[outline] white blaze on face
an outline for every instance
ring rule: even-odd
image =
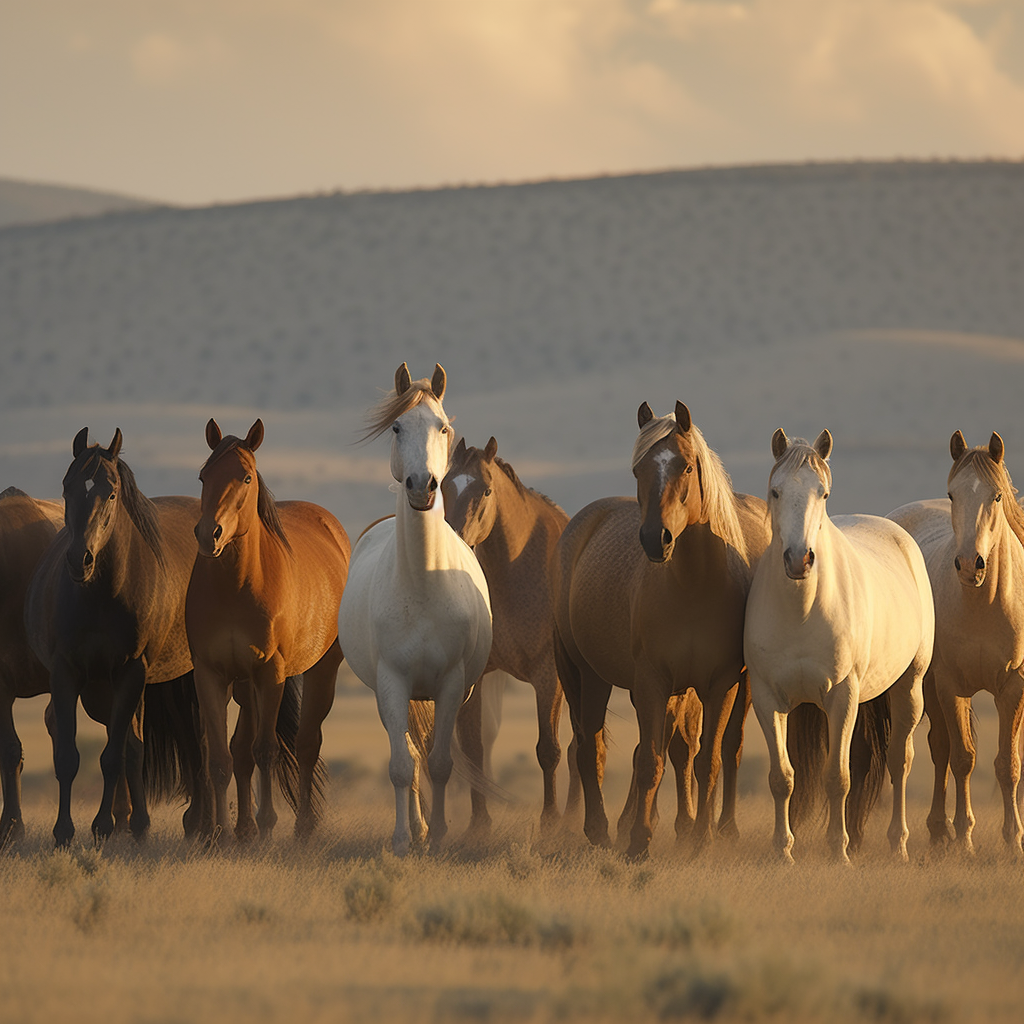
[[[667,478],[669,467],[676,456],[676,453],[668,449],[664,449],[653,458],[658,467],[659,475],[659,483],[663,486]]]
[[[95,482],[91,477],[85,481],[85,488],[87,495],[95,486]]]
[[[463,492],[475,479],[469,474],[460,474],[453,478],[451,482],[455,490],[455,494],[456,498],[460,497]]]

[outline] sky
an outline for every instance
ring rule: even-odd
[[[88,0],[3,0],[0,4],[0,177],[75,185],[188,205],[356,189],[392,189],[574,177],[699,166],[842,159],[1024,158],[1024,0]]]

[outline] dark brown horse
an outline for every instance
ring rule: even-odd
[[[29,584],[40,560],[63,524],[63,508],[59,502],[35,500],[16,488],[9,488],[0,495],[0,778],[2,782],[3,810],[0,820],[0,846],[24,835],[21,804],[22,745],[15,729],[13,706],[16,698],[26,698],[49,692],[49,674],[29,646],[24,623],[24,606]]]
[[[557,731],[563,700],[553,655],[554,622],[550,594],[550,564],[557,541],[569,517],[547,497],[523,485],[513,468],[497,455],[497,442],[492,436],[483,450],[468,446],[460,439],[442,486],[447,522],[474,550],[488,582],[493,620],[493,639],[487,671],[501,670],[535,687],[539,732],[536,754],[543,774],[542,828],[547,829],[557,823],[556,772],[562,754]],[[458,727],[461,747],[478,767],[483,767],[480,691],[486,677],[459,714]],[[484,795],[474,789],[472,828],[489,824]],[[579,799],[578,773],[572,763],[569,808]]]
[[[305,675],[297,743],[299,782],[296,834],[308,834],[315,825],[319,804],[321,725],[332,705],[342,653],[337,640],[338,607],[348,574],[350,542],[340,523],[327,510],[305,501],[276,502],[256,469],[255,453],[264,438],[263,422],[257,419],[244,439],[223,434],[212,418],[205,431],[211,454],[201,471],[201,514],[195,533],[199,549],[189,586],[185,613],[208,756],[207,770],[214,797],[215,827],[225,831],[230,825],[226,790],[233,769],[238,787],[237,837],[244,842],[257,833],[268,838],[276,822],[271,780],[281,752],[275,726],[287,676]],[[227,703],[232,694],[242,707],[238,730],[229,749],[226,730]],[[254,766],[260,769],[259,813],[253,820],[250,781]]]
[[[132,722],[137,721],[145,684],[179,679],[190,671],[191,663],[184,627],[184,599],[194,554],[192,531],[200,506],[194,498],[179,497],[146,498],[139,489],[131,469],[120,458],[122,435],[117,429],[108,448],[88,444],[87,427],[74,437],[72,462],[64,478],[65,526],[42,557],[26,598],[25,620],[29,641],[50,677],[54,761],[61,799],[54,834],[58,845],[69,844],[74,835],[70,800],[80,760],[75,739],[78,698],[90,717],[107,725],[108,741],[100,757],[104,786],[100,809],[91,826],[96,839],[108,837],[113,829],[112,807],[119,778],[125,771],[132,805],[130,829],[138,837],[150,826],[143,781],[143,742]]]
[[[655,795],[663,773],[669,698],[692,689],[703,705],[702,734],[695,767],[699,788],[694,833],[699,845],[712,833],[712,796],[721,765],[722,742],[743,671],[743,618],[753,567],[769,541],[766,507],[762,500],[733,492],[728,475],[691,420],[687,406],[677,402],[674,416],[655,417],[646,402],[638,410],[640,433],[634,448],[633,469],[637,482],[637,499],[607,498],[592,503],[573,518],[559,541],[553,571],[557,665],[573,719],[586,806],[585,831],[593,843],[608,843],[608,827],[600,783],[605,713],[612,686],[628,687],[637,715],[640,739],[634,758],[636,809],[627,855],[645,857],[651,838]]]

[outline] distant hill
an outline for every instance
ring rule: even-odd
[[[78,217],[86,217],[116,211],[148,208],[158,204],[147,201],[115,194],[70,187],[34,183],[0,178],[0,226],[56,221]]]

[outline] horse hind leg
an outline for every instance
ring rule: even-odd
[[[0,780],[2,784],[3,810],[0,819],[0,848],[11,842],[20,841],[24,835],[21,801],[21,776],[23,765],[23,749],[15,728],[13,713],[14,695],[5,693],[0,712]]]
[[[1019,673],[1012,673],[995,696],[995,701],[999,723],[998,751],[995,761],[995,774],[1002,793],[1004,808],[1003,837],[1012,852],[1018,855],[1022,853],[1022,824],[1017,802],[1017,794],[1021,773],[1021,763],[1019,747],[1021,721],[1024,710],[1024,681]]]
[[[950,765],[956,789],[956,807],[953,822],[957,842],[966,853],[974,854],[972,835],[975,822],[970,793],[970,778],[976,762],[976,747],[971,720],[971,698],[957,696],[937,678],[936,687],[950,739]]]
[[[276,657],[261,666],[259,671],[254,674],[253,684],[256,700],[256,723],[257,729],[253,750],[253,755],[259,774],[259,802],[256,820],[261,841],[269,841],[278,818],[274,805],[274,788],[277,768],[281,757],[281,746],[277,731],[279,714],[284,693],[286,675],[283,661]]]
[[[302,699],[296,745],[299,773],[299,801],[296,813],[295,835],[306,838],[313,830],[320,816],[322,802],[322,770],[320,755],[323,740],[322,725],[334,703],[338,670],[343,657],[337,638],[321,659],[304,674]]]
[[[542,834],[551,835],[559,825],[561,815],[558,809],[557,786],[557,772],[562,754],[558,731],[564,696],[552,659],[548,659],[532,676],[531,681],[534,688],[538,723],[537,760],[542,772],[543,784],[543,805],[540,824]],[[570,775],[575,777],[578,801],[579,797],[578,766],[573,761],[569,765]]]
[[[738,778],[743,749],[743,737],[745,722],[751,703],[749,682],[745,672],[741,678],[738,690],[723,738],[722,749],[722,760],[723,764],[722,777],[723,791],[722,808],[718,824],[718,836],[736,841],[740,835],[736,821],[736,813],[738,786]]]
[[[703,709],[700,746],[695,762],[695,770],[698,786],[698,800],[693,835],[695,853],[703,848],[714,836],[713,821],[714,793],[722,763],[722,747],[723,739],[737,694],[738,684],[734,679],[717,679],[709,686],[702,701]]]
[[[907,841],[909,834],[906,812],[906,787],[914,756],[913,734],[925,709],[922,687],[923,667],[913,663],[890,690],[891,733],[887,755],[888,768],[893,787],[893,809],[888,834],[891,850],[900,860],[908,860]]]
[[[484,772],[485,748],[483,732],[483,688],[494,683],[491,674],[486,674],[474,688],[469,698],[459,709],[456,720],[456,727],[459,745],[471,764],[482,773]],[[471,816],[466,835],[477,838],[486,837],[490,832],[492,820],[487,808],[486,795],[473,786],[471,792]],[[434,777],[431,771],[432,783]]]

